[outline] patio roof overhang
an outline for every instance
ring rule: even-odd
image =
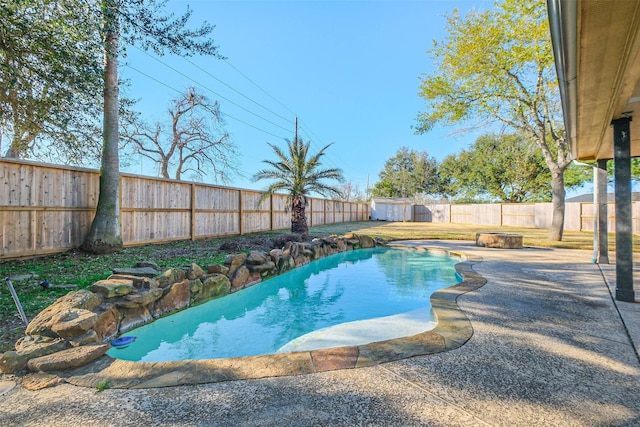
[[[547,0],[552,38],[564,115],[566,134],[569,140],[573,157],[578,160],[600,160],[613,158],[613,135],[611,121],[636,114],[636,119],[630,122],[631,157],[640,156],[640,1],[632,0]]]
[[[598,160],[597,174],[603,174],[606,182],[606,160],[615,158],[616,248],[616,299],[634,303],[633,270],[631,184],[631,157],[640,157],[640,0],[547,0],[550,27],[565,124],[566,136],[569,140],[572,157],[577,160]],[[599,217],[603,214],[606,219],[606,204],[597,208],[598,230],[594,230],[594,242],[599,247],[607,233],[606,221]],[[596,201],[606,199],[606,184],[599,184],[594,204],[602,204]]]

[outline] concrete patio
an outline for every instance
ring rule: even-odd
[[[223,382],[212,384],[133,390],[109,389],[99,392],[95,389],[64,384],[34,392],[11,384],[20,380],[5,376],[0,387],[0,425],[52,426],[173,425],[251,426],[368,425],[414,425],[455,426],[500,425],[552,426],[640,425],[640,363],[637,349],[640,342],[640,304],[613,302],[610,293],[615,285],[615,266],[590,264],[591,252],[540,248],[509,250],[480,248],[469,242],[428,241],[419,243],[480,257],[484,259],[472,268],[488,280],[485,286],[457,298],[458,305],[472,322],[473,336],[466,344],[455,350],[367,367],[294,376]]]

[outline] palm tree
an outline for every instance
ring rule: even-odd
[[[321,169],[320,159],[324,155],[326,150],[332,143],[324,147],[315,155],[308,158],[310,142],[305,143],[296,135],[293,141],[286,140],[288,147],[288,153],[283,152],[278,146],[268,143],[278,157],[277,161],[266,160],[262,161],[271,167],[260,170],[253,177],[254,181],[265,179],[270,179],[274,180],[265,191],[263,198],[267,198],[277,191],[283,191],[288,193],[288,202],[291,208],[291,232],[304,234],[308,234],[308,228],[305,211],[308,202],[307,197],[313,191],[326,197],[331,196],[342,197],[339,190],[324,183],[324,179],[334,179],[340,182],[344,180],[341,169],[337,168]]]

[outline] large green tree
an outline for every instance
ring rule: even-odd
[[[89,252],[98,253],[117,251],[122,247],[119,219],[119,97],[118,58],[121,53],[120,46],[121,40],[128,44],[136,44],[160,54],[167,52],[182,55],[202,54],[219,57],[218,48],[209,37],[214,27],[206,23],[193,30],[188,24],[192,9],[187,8],[185,14],[177,17],[164,11],[165,1],[98,0],[102,21],[101,33],[103,42],[104,64],[104,86],[103,143],[100,182],[100,193],[96,213],[89,232],[82,247]]]
[[[40,157],[44,150],[50,155],[55,154],[69,163],[78,163],[87,158],[87,153],[96,153],[86,146],[98,140],[95,119],[100,114],[101,74],[101,44],[97,30],[99,23],[87,4],[76,0],[23,0],[19,1],[0,1],[0,139],[1,155],[16,158]]]
[[[446,193],[454,200],[504,202],[512,203],[549,201],[551,197],[550,173],[539,150],[535,150],[528,138],[515,134],[488,134],[479,137],[471,147],[458,153],[447,156],[440,165],[439,172],[441,179],[446,182]]]
[[[308,234],[308,226],[306,218],[306,208],[310,193],[314,192],[326,197],[333,196],[339,198],[343,197],[339,189],[328,184],[325,180],[336,180],[341,183],[344,179],[340,168],[322,168],[321,160],[327,149],[333,144],[328,144],[314,155],[309,152],[310,142],[305,143],[296,135],[292,141],[287,140],[287,152],[272,144],[268,144],[276,155],[278,160],[262,160],[269,166],[254,174],[253,181],[272,180],[266,189],[264,194],[265,198],[277,192],[285,192],[288,196],[291,212],[291,232],[304,234]]]
[[[437,170],[437,161],[425,151],[418,151],[405,147],[401,147],[396,153],[396,155],[385,162],[384,168],[379,174],[379,181],[374,185],[373,196],[380,197],[411,197],[417,194],[429,194],[433,195],[441,193],[441,185]]]
[[[436,59],[436,72],[421,77],[420,94],[426,102],[427,110],[417,117],[418,132],[428,132],[436,123],[451,124],[474,121],[476,125],[484,123],[498,123],[530,138],[541,151],[551,175],[553,214],[549,239],[561,241],[563,235],[565,199],[564,173],[571,162],[569,147],[562,130],[562,116],[549,31],[545,0],[502,0],[490,9],[483,11],[473,10],[463,17],[456,11],[447,20],[448,36],[442,41],[435,41],[430,53]]]

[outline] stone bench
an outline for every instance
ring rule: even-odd
[[[523,246],[523,236],[519,234],[496,233],[488,232],[490,233],[478,232],[476,235],[476,246],[491,248],[514,249],[521,249]]]

